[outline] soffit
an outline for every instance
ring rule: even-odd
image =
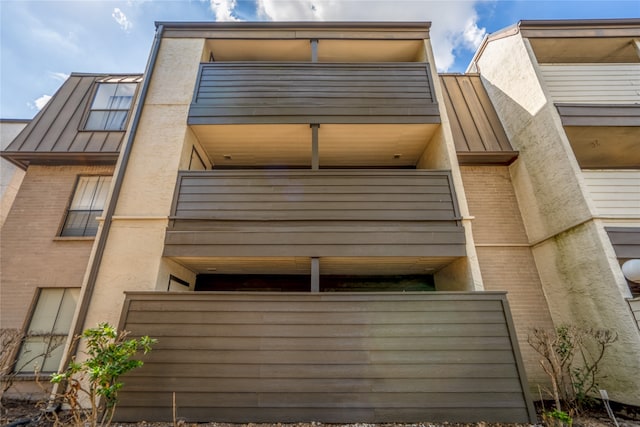
[[[529,40],[539,63],[635,63],[640,62],[640,57],[633,43],[633,39],[628,37],[613,37],[609,38],[601,37],[574,37],[572,38],[530,38]]]
[[[322,257],[320,261],[320,274],[370,275],[432,274],[457,258],[444,257]],[[251,257],[220,257],[216,258],[194,257],[178,257],[173,259],[199,274],[311,274],[311,262],[309,257],[267,257],[263,258]]]
[[[640,164],[640,127],[606,126],[598,127],[588,126],[582,127],[566,126],[565,131],[581,168],[637,168]]]
[[[424,48],[423,40],[387,40],[321,39],[318,43],[318,61],[323,62],[413,62],[419,58]],[[309,39],[209,39],[206,46],[217,62],[236,61],[311,61],[311,44]]]
[[[366,124],[362,125],[346,124],[322,124],[319,129],[319,145],[320,167],[356,167],[360,166],[375,167],[396,167],[415,166],[439,124]],[[257,167],[284,166],[311,167],[312,130],[308,124],[292,124],[290,125],[195,125],[191,127],[213,164],[219,167]]]

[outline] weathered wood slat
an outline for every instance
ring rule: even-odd
[[[305,188],[300,188],[295,198],[297,202],[323,202],[327,201],[344,202],[401,202],[405,201],[418,202],[451,202],[451,196],[449,192],[438,193],[426,192],[424,188],[412,193],[381,194],[379,189],[371,189],[372,194],[352,193],[346,193],[336,194],[325,192],[319,192],[311,193],[303,190]],[[206,202],[211,203],[242,202],[247,200],[247,193],[239,194],[232,188],[219,189],[218,187],[209,187],[207,192],[196,193],[194,192],[181,192],[179,199],[179,203],[193,203]],[[268,193],[264,194],[251,193],[251,200],[255,202],[266,201],[273,201],[275,192],[267,189]],[[282,198],[291,198],[291,195],[296,193],[288,191],[281,194]],[[216,193],[210,190],[218,190],[221,192]],[[185,186],[185,190],[191,189]]]
[[[462,406],[454,409],[426,408],[377,409],[342,408],[322,408],[322,418],[325,422],[341,424],[345,423],[400,422],[419,422],[427,419],[454,422],[463,422],[473,419],[478,419],[488,422],[499,422],[508,417],[508,419],[522,419],[524,410],[520,408],[505,408],[498,411],[492,408],[467,408]],[[265,422],[269,423],[276,419],[278,422],[291,423],[302,421],[312,422],[317,420],[318,408],[287,408],[283,410],[279,408],[264,408],[252,409],[251,413],[240,415],[237,410],[225,408],[195,408],[188,407],[178,410],[179,418],[196,419],[215,419],[221,421],[242,423],[257,422]],[[122,420],[135,421],[139,420],[141,413],[149,414],[143,419],[150,421],[154,421],[171,419],[172,414],[170,404],[163,401],[165,405],[152,408],[133,407],[119,410],[125,418]]]
[[[518,379],[518,373],[513,363],[477,364],[417,364],[377,365],[373,364],[359,365],[324,364],[314,365],[281,365],[236,364],[214,365],[208,363],[183,365],[172,363],[147,363],[144,369],[137,370],[126,376],[135,380],[127,380],[127,386],[141,388],[144,384],[160,376],[179,378],[197,377],[208,383],[209,379],[235,378],[250,378],[256,381],[262,379],[313,379],[318,374],[320,378],[329,379],[379,379],[412,380],[445,379],[449,380],[490,379]],[[420,340],[430,338],[425,337]]]
[[[373,296],[369,293],[363,294],[364,298],[358,299],[356,304],[350,301],[328,299],[333,303],[328,305],[320,301],[306,300],[302,298],[290,298],[280,300],[276,296],[270,301],[264,294],[259,301],[247,301],[225,293],[216,293],[213,298],[206,300],[202,297],[188,300],[182,299],[164,301],[160,299],[146,300],[140,297],[131,301],[129,309],[130,314],[137,311],[154,311],[165,312],[171,309],[181,311],[209,311],[218,313],[225,312],[241,312],[243,317],[247,312],[253,312],[257,310],[263,313],[272,312],[311,312],[315,313],[321,311],[328,313],[353,312],[402,312],[407,311],[412,312],[424,310],[438,313],[452,311],[459,313],[469,311],[485,311],[489,312],[502,311],[499,302],[489,300],[479,304],[476,300],[457,300],[413,301],[402,300],[402,304],[392,305],[390,301],[394,301],[394,294],[389,294],[387,301],[379,301],[380,296]],[[232,303],[227,305],[227,301]]]
[[[427,312],[387,312],[384,317],[370,312],[352,312],[332,313],[330,317],[324,312],[252,312],[244,313],[240,319],[236,313],[225,312],[213,314],[209,311],[130,311],[129,321],[136,323],[151,323],[164,314],[173,318],[175,324],[195,324],[199,325],[222,324],[259,324],[263,323],[278,324],[316,324],[320,323],[329,324],[406,324],[421,323],[425,324],[468,323],[482,322],[487,323],[500,323],[505,319],[501,311],[490,312],[486,311],[468,311],[459,313],[449,312],[442,312],[437,318]]]
[[[372,338],[362,338],[357,341],[347,338],[306,338],[302,337],[294,338],[271,338],[267,340],[257,337],[187,337],[177,336],[167,340],[162,340],[155,345],[153,349],[174,349],[189,348],[193,350],[260,350],[314,350],[327,351],[327,349],[340,350],[358,350],[363,347],[375,350],[391,350],[399,348],[411,350],[467,350],[471,349],[490,350],[507,350],[512,347],[507,337],[459,337],[455,340],[445,337],[426,337],[419,340],[404,337]],[[227,314],[236,318],[238,318],[237,314]],[[131,312],[131,317],[133,317],[135,313]],[[640,311],[640,305],[636,310]]]
[[[466,379],[452,378],[416,379],[346,378],[310,378],[305,380],[306,390],[313,393],[323,392],[329,388],[338,392],[357,392],[364,389],[374,392],[413,393],[422,393],[429,392],[435,389],[443,393],[460,392],[520,392],[520,385],[518,378],[496,378],[488,382],[484,378]],[[236,393],[251,390],[258,393],[294,393],[299,391],[300,382],[296,379],[288,378],[219,378],[214,381],[203,382],[201,377],[171,377],[160,375],[153,378],[158,387],[174,390],[177,393],[188,393],[194,391],[218,393],[223,392]],[[144,385],[130,385],[126,388],[131,392],[146,390]]]

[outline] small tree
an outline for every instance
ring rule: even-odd
[[[130,332],[124,331],[119,332],[107,323],[102,323],[98,327],[86,330],[77,339],[82,338],[86,340],[88,358],[80,364],[74,360],[70,363],[66,371],[52,375],[51,383],[66,385],[65,389],[60,395],[64,403],[69,405],[72,418],[76,425],[83,425],[87,423],[92,427],[97,426],[100,418],[100,426],[106,426],[110,425],[117,404],[118,392],[124,384],[119,381],[120,376],[143,365],[143,361],[132,359],[140,350],[145,354],[149,352],[156,340],[146,336],[136,339],[125,339]],[[88,398],[90,408],[86,411],[82,406],[82,395]]]
[[[569,325],[562,325],[554,329],[534,328],[528,337],[528,342],[541,356],[540,365],[551,380],[551,390],[547,390],[554,400],[555,404],[555,412],[544,414],[558,420],[562,414],[568,415],[579,413],[591,399],[591,395],[597,392],[598,386],[597,380],[600,364],[607,350],[618,338],[617,334],[611,330],[587,328],[581,328]],[[564,412],[563,407],[568,411]]]

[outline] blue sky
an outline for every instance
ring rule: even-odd
[[[98,72],[115,73],[143,71],[155,30],[154,21],[272,20],[277,21],[307,20],[432,21],[431,36],[438,68],[442,71],[463,72],[484,34],[494,32],[524,19],[640,18],[640,0],[571,1],[491,0],[464,1],[458,0],[189,0],[39,0],[0,0],[0,118],[32,118],[71,72]]]

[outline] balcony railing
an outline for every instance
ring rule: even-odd
[[[449,421],[534,422],[535,411],[529,399],[526,382],[505,293],[485,292],[463,293],[278,293],[140,292],[127,294],[120,327],[138,336],[147,335],[158,338],[158,343],[145,359],[144,367],[127,375],[115,421],[139,420],[166,421],[171,419],[172,392],[181,416],[193,422],[215,419],[238,423],[257,422],[293,422],[315,420],[327,423]]]
[[[188,121],[191,125],[252,123],[440,123],[440,117],[433,89],[433,83],[427,63],[365,63],[251,62],[235,62],[231,63],[205,63],[201,64]]]
[[[164,255],[176,257],[255,256],[420,256],[456,257],[465,255],[465,240],[450,174],[446,171],[404,170],[224,171],[181,172],[178,178],[171,221],[166,237]]]

